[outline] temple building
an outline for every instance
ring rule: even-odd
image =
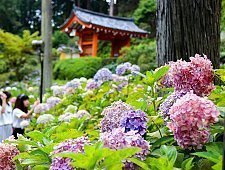
[[[149,33],[146,31],[141,29],[135,24],[133,19],[120,17],[116,17],[103,14],[76,7],[74,7],[69,18],[67,19],[61,27],[61,30],[65,32],[71,36],[79,36],[79,42],[78,42],[81,52],[80,56],[97,56],[98,46],[98,40],[111,41],[111,57],[118,57],[120,49],[125,46],[130,46],[130,42],[131,38],[145,38],[149,36]]]

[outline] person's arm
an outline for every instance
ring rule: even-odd
[[[7,104],[7,100],[6,102],[7,96],[3,93],[1,94],[0,94],[2,102],[1,114],[5,113],[6,106]]]
[[[19,117],[22,118],[27,119],[31,117],[35,107],[41,102],[37,101],[36,101],[31,109],[32,110],[29,110],[27,114],[24,114]]]

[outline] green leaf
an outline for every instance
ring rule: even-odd
[[[199,157],[205,158],[215,163],[218,163],[218,155],[213,153],[214,152],[195,152],[197,153],[192,153],[192,155],[195,155]]]
[[[174,141],[174,137],[172,136],[165,136],[159,139],[155,142],[152,144],[152,147],[160,146],[167,143]]]
[[[140,167],[144,170],[149,170],[149,168],[147,164],[143,162],[138,159],[134,158],[129,158],[126,160],[128,160],[134,163]]]
[[[21,154],[15,156],[13,159],[13,161],[20,159],[29,158],[30,156],[28,153],[24,152],[23,153],[19,153]]]
[[[217,156],[222,155],[222,149],[220,148],[223,148],[223,143],[221,142],[213,142],[206,145],[206,150],[209,152],[214,152],[212,153],[219,155]]]
[[[213,170],[221,170],[222,168],[222,156],[220,156],[219,159],[218,163],[217,163],[213,166],[212,167]]]
[[[225,82],[225,69],[218,69],[214,71],[216,72],[216,74],[220,76],[221,80]]]
[[[32,131],[28,133],[25,134],[33,140],[36,141],[43,143],[43,139],[45,136],[42,132],[35,130],[33,131]]]
[[[145,80],[147,84],[151,86],[154,85],[155,80],[152,72],[148,71],[146,72],[146,76]]]
[[[160,149],[161,154],[167,157],[169,161],[173,164],[174,164],[177,158],[177,151],[175,147],[174,146],[170,146],[162,145]]]
[[[37,165],[33,167],[32,170],[49,170],[49,165]]]
[[[32,156],[29,158],[24,159],[21,163],[23,165],[39,165],[48,163],[49,162],[44,159],[41,159],[44,157],[38,156]]]
[[[184,161],[183,162],[181,166],[182,168],[182,170],[191,170],[194,165],[192,163],[194,158],[189,158]]]
[[[154,71],[154,75],[152,76],[154,76],[154,80],[155,82],[162,78],[164,75],[165,77],[165,75],[168,71],[169,70],[169,66],[162,66],[164,67],[160,67],[155,73]]]

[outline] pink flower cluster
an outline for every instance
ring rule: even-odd
[[[214,88],[213,81],[213,69],[211,61],[207,58],[207,56],[202,57],[196,53],[195,57],[190,57],[190,62],[179,60],[176,62],[171,62],[170,64],[170,68],[168,73],[169,74],[165,76],[162,84],[166,85],[167,86],[171,86],[171,84],[174,86],[176,91],[178,91],[182,90],[188,92],[192,90],[193,90],[193,92],[199,96],[205,96],[209,95]]]
[[[161,116],[162,115],[164,119],[164,121],[168,121],[170,118],[169,111],[170,109],[177,100],[186,94],[186,92],[182,91],[176,91],[174,92],[166,98],[164,102],[160,104],[159,108]]]
[[[84,152],[84,146],[90,143],[90,142],[87,137],[82,137],[75,139],[71,139],[61,143],[57,146],[54,148],[53,155],[59,153],[72,152],[76,153],[80,153]],[[74,170],[74,169],[70,164],[72,159],[68,158],[55,157],[54,159],[53,157],[52,163],[50,167],[50,170]]]
[[[17,155],[19,154],[19,150],[14,146],[9,144],[0,143],[0,169],[3,170],[12,170],[16,169],[15,164],[14,164],[12,159]]]
[[[105,147],[107,147],[111,149],[116,149],[114,150],[121,149],[131,147],[138,147],[142,149],[142,151],[141,152],[136,154],[136,157],[140,158],[141,160],[145,160],[146,156],[149,154],[149,150],[150,146],[148,142],[142,138],[142,136],[138,134],[137,135],[135,131],[130,131],[125,133],[125,129],[123,128],[116,128],[111,131],[113,132],[105,132],[100,134],[100,139],[103,143]]]
[[[167,123],[170,129],[174,134],[174,136],[179,146],[186,149],[189,148],[200,148],[207,142],[208,142],[210,134],[210,124],[214,123],[218,121],[219,112],[216,107],[211,101],[196,95],[191,92],[189,92],[175,102],[169,111],[171,122]]]

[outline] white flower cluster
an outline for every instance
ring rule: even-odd
[[[44,115],[40,115],[37,120],[37,124],[46,124],[54,121],[55,119],[55,117],[53,115],[49,114],[42,114]]]

